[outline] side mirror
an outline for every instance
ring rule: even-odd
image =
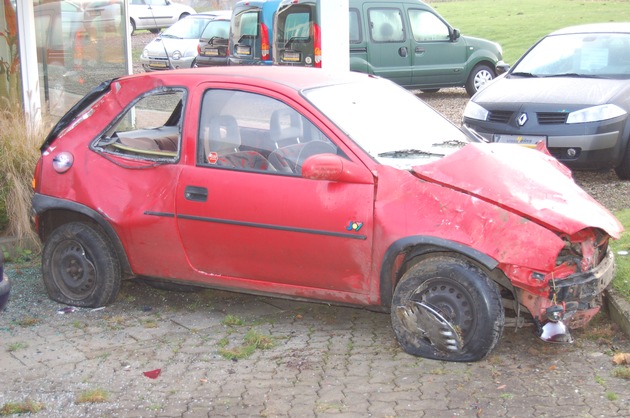
[[[302,177],[307,179],[364,184],[372,184],[374,181],[372,174],[366,168],[344,158],[334,154],[320,154],[309,157],[305,160],[302,167]]]
[[[510,70],[510,65],[502,62],[499,62],[495,67],[495,68],[497,75],[500,75],[506,73]]]
[[[460,38],[461,34],[459,29],[453,28],[451,31],[451,41],[455,41]]]

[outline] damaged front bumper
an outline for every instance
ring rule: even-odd
[[[539,296],[523,290],[520,291],[519,302],[526,307],[532,315],[537,326],[539,337],[548,342],[573,342],[569,330],[583,327],[599,312],[602,302],[602,293],[615,276],[615,265],[613,252],[608,249],[598,266],[586,272],[575,273],[563,279],[549,280],[549,292],[548,297]]]

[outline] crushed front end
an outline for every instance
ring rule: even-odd
[[[513,270],[511,280],[514,285],[518,303],[529,311],[537,328],[537,335],[543,340],[549,342],[573,342],[569,329],[584,327],[599,311],[602,303],[602,293],[614,277],[615,271],[614,256],[608,245],[610,236],[590,227],[571,236],[561,236],[564,245],[557,258],[555,268],[549,272],[539,272],[525,269]]]

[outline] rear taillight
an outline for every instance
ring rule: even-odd
[[[322,67],[321,52],[321,31],[319,25],[313,23],[314,51],[314,67],[320,68]]]
[[[201,50],[200,43],[198,43],[197,46],[197,54],[199,55],[201,54]]]
[[[38,191],[40,185],[39,181],[41,177],[42,163],[42,159],[40,158],[37,163],[35,167],[34,173],[32,181],[32,185],[33,191]]]
[[[261,59],[264,60],[269,60],[270,58],[270,50],[269,33],[268,28],[265,24],[261,23]]]

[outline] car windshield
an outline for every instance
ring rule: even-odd
[[[577,34],[554,35],[546,37],[524,56],[520,62],[512,69],[511,74],[517,76],[521,75],[529,77],[555,77],[559,76],[580,77],[630,78],[630,34],[620,33],[581,33]]]
[[[194,17],[190,16],[178,21],[163,32],[161,36],[165,38],[190,39],[199,39],[206,26],[212,19],[208,18]]]
[[[380,163],[403,169],[409,169],[413,166],[427,163],[456,151],[469,142],[469,138],[458,128],[436,111],[406,90],[385,79],[370,78],[362,82],[325,86],[304,91],[306,98],[325,114],[355,142]]]

